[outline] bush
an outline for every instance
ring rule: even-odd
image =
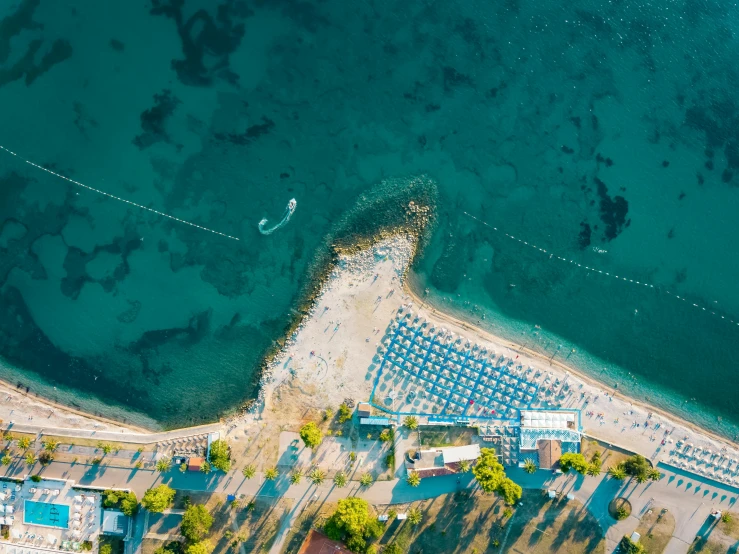
[[[586,474],[588,467],[588,463],[582,454],[578,453],[564,453],[560,458],[559,464],[562,471],[565,472],[569,471],[571,468],[581,474]]]
[[[731,514],[727,512],[724,512],[721,517],[721,521],[724,523],[729,523],[732,521]]]
[[[395,457],[394,453],[389,453],[386,457],[385,463],[388,469],[393,469],[395,465]]]
[[[206,536],[212,525],[213,521],[212,517],[203,505],[195,504],[188,507],[183,516],[181,526],[181,531],[183,536],[190,541],[195,542],[202,540]]]
[[[342,403],[339,408],[339,416],[338,421],[342,424],[348,421],[352,418],[352,412],[350,408],[344,403]]]
[[[41,475],[35,474],[30,477],[31,481],[37,483],[41,481],[42,479]]]
[[[394,437],[394,433],[392,429],[388,428],[386,428],[380,433],[379,437],[380,441],[384,442],[393,441]]]
[[[99,554],[112,554],[112,548],[111,544],[107,543],[101,543],[99,547]]]
[[[209,462],[212,467],[223,472],[229,472],[231,464],[230,459],[230,448],[227,442],[224,440],[218,439],[220,440],[213,441],[210,446]]]
[[[173,502],[175,494],[175,490],[164,484],[157,487],[147,490],[141,502],[144,508],[153,513],[159,513],[168,508]]]
[[[302,427],[300,430],[300,436],[306,447],[314,449],[322,443],[322,432],[314,422],[310,422]]]
[[[628,536],[624,536],[620,543],[620,552],[624,554],[645,554],[646,552],[645,548],[642,544],[638,543],[634,543]]]

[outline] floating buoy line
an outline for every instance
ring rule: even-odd
[[[556,260],[566,263],[591,273],[595,273],[612,279],[663,292],[680,301],[699,310],[732,324],[739,326],[739,322],[729,317],[722,315],[711,309],[687,299],[686,297],[660,287],[656,287],[653,284],[610,272],[604,271],[591,266],[579,263],[572,259],[563,257],[555,253],[549,251],[519,237],[514,236],[465,211],[461,212],[481,224],[501,235],[513,241],[529,247],[549,257],[549,259]]]
[[[40,170],[78,186],[88,190],[135,207],[192,227],[218,235],[232,240],[239,241],[240,239],[236,237],[196,224],[137,203],[114,195],[87,185],[75,180],[55,172],[31,161],[23,158],[16,153],[0,145],[0,149],[23,161],[23,162]]]

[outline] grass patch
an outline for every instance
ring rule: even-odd
[[[467,445],[473,443],[473,438],[477,436],[477,430],[472,428],[458,427],[432,426],[424,426],[419,428],[421,440],[421,447],[435,447],[458,446]]]
[[[725,535],[734,539],[739,540],[739,514],[731,512],[724,512],[724,515],[729,514],[730,521],[725,522],[720,519],[716,526],[718,530]]]
[[[665,509],[657,508],[651,508],[641,519],[639,525],[636,530],[641,536],[640,542],[643,544],[647,552],[651,552],[658,553],[663,552],[666,546],[673,534],[675,529],[675,520],[671,513]]]
[[[481,553],[490,551],[502,541],[509,518],[503,514],[505,507],[502,501],[495,495],[473,494],[469,491],[461,491],[413,504],[413,507],[420,509],[423,515],[422,522],[415,527],[406,521],[394,521],[388,523],[385,534],[379,541],[384,545],[394,543],[401,547],[404,552],[437,552],[467,554],[473,552]],[[391,509],[399,513],[408,511],[409,505],[398,506],[375,506],[377,513],[388,513]]]
[[[586,460],[590,461],[597,450],[601,454],[602,472],[604,473],[610,468],[616,466],[630,457],[629,453],[614,447],[609,447],[607,443],[591,439],[587,439],[583,438],[581,442],[581,451]]]
[[[577,501],[564,499],[556,501],[549,500],[545,492],[524,490],[521,504],[512,518],[510,531],[505,545],[508,552],[525,552],[531,554],[541,554],[555,552],[567,552],[568,554],[591,553],[601,554],[605,552],[604,534],[597,520]]]
[[[725,554],[728,552],[727,545],[723,544],[722,542],[709,540],[708,541],[698,540],[689,547],[688,554]]]

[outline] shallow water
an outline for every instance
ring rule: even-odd
[[[735,101],[739,8],[716,2],[625,3],[559,2],[344,2],[258,1],[126,3],[75,0],[63,3],[12,0],[0,6],[0,97],[4,113],[0,143],[26,158],[106,192],[241,239],[234,242],[79,188],[3,154],[0,158],[0,351],[7,364],[1,375],[67,398],[82,392],[102,400],[94,410],[141,420],[140,411],[167,426],[210,420],[255,395],[255,375],[261,357],[285,331],[312,264],[342,217],[384,178],[427,174],[439,184],[439,216],[436,231],[417,268],[418,280],[439,304],[452,304],[476,322],[482,311],[511,339],[543,327],[532,339],[549,352],[563,342],[578,350],[570,359],[599,373],[598,364],[632,373],[640,386],[674,406],[694,397],[686,407],[739,422],[736,380],[739,304],[736,212],[739,205],[739,109]],[[574,262],[654,285],[655,289],[604,277],[505,237],[503,231]],[[259,220],[278,221],[291,197],[299,204],[288,224],[267,237],[258,232]],[[497,233],[463,212],[499,227]]]

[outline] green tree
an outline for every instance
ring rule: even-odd
[[[290,479],[290,483],[296,485],[300,483],[302,479],[303,474],[301,470],[297,469],[291,473]]]
[[[662,476],[661,472],[657,469],[655,468],[648,471],[648,478],[653,481],[657,481],[661,479]]]
[[[385,442],[392,442],[394,439],[394,433],[392,429],[388,428],[386,428],[380,433],[379,437],[380,441]]]
[[[250,465],[245,466],[242,471],[243,476],[247,479],[251,479],[255,476],[256,472],[256,468],[255,466],[250,464]]]
[[[588,463],[582,454],[578,453],[565,453],[560,457],[559,464],[562,471],[565,472],[569,471],[571,468],[581,474],[586,474]]]
[[[42,442],[43,449],[47,452],[52,453],[56,451],[60,443],[56,440],[50,438]]]
[[[139,503],[135,493],[131,491],[129,491],[122,494],[119,499],[119,505],[121,510],[124,514],[128,516],[132,516],[136,514],[138,510]]]
[[[460,460],[458,467],[458,471],[462,473],[466,473],[470,471],[471,467],[471,463],[470,462],[466,460],[462,460],[461,462]]]
[[[20,449],[25,450],[29,448],[31,444],[31,439],[28,437],[23,437],[17,438],[17,444]]]
[[[186,462],[182,462],[179,466],[179,470],[181,473],[185,473],[187,471],[188,467],[187,463]]]
[[[204,461],[200,468],[200,472],[201,472],[207,475],[208,474],[212,471],[212,468],[210,463],[206,461]]]
[[[204,541],[195,542],[188,545],[185,549],[185,554],[210,554],[213,552],[214,548],[210,541],[206,540],[202,540]]]
[[[165,473],[171,470],[171,459],[167,457],[163,457],[157,461],[156,466],[157,471],[161,473]]]
[[[524,462],[524,468],[523,468],[526,473],[531,474],[535,473],[538,469],[535,463],[532,458],[527,458]]]
[[[403,425],[404,423],[404,426],[411,430],[414,430],[418,428],[418,419],[414,416],[407,416],[404,420]]]
[[[322,484],[325,479],[326,475],[325,471],[318,468],[315,468],[310,472],[309,477],[313,484],[317,486]]]
[[[587,465],[586,471],[587,475],[592,476],[596,476],[600,475],[601,471],[601,465],[598,463],[592,462]]]
[[[264,475],[266,479],[272,481],[276,479],[278,477],[279,473],[278,469],[275,467],[266,470]]]
[[[414,526],[419,524],[422,520],[423,514],[419,508],[411,508],[407,513],[407,519],[410,524]]]
[[[339,471],[334,477],[334,483],[337,488],[343,488],[347,483],[347,477],[346,475],[343,471]]]
[[[320,445],[322,441],[322,432],[314,422],[309,422],[300,429],[300,436],[307,448],[314,449]]]
[[[351,497],[339,500],[337,509],[329,518],[324,526],[324,531],[328,537],[334,540],[344,540],[347,547],[354,552],[365,552],[367,539],[378,538],[383,532],[383,528],[370,513],[367,501],[356,497]]]
[[[187,539],[192,542],[196,542],[202,540],[207,534],[213,523],[213,518],[205,507],[199,504],[192,504],[186,509],[181,521],[181,533]]]
[[[496,457],[494,449],[482,448],[480,457],[472,470],[473,474],[482,490],[489,493],[495,491],[505,477],[504,468],[498,461]]]
[[[342,403],[339,408],[339,423],[343,424],[344,423],[352,418],[352,412],[350,408],[344,403]]]
[[[223,472],[229,472],[231,464],[230,457],[230,448],[227,441],[218,439],[220,440],[213,441],[210,446],[209,461],[212,467]]]
[[[731,514],[727,512],[724,512],[721,517],[721,521],[724,523],[730,523],[732,520]]]
[[[106,543],[101,543],[99,547],[99,554],[112,554],[112,547],[110,543],[104,542]]]
[[[112,509],[118,506],[119,499],[117,491],[109,489],[103,492],[102,497],[102,502],[103,508],[108,509]]]
[[[610,477],[616,480],[623,480],[626,476],[626,472],[622,465],[623,464],[617,464],[619,465],[609,468],[608,473]]]
[[[34,452],[28,452],[25,457],[25,461],[28,466],[34,466],[36,463],[36,456]]]
[[[373,481],[373,477],[371,473],[367,472],[361,476],[360,481],[360,485],[364,487],[368,487],[372,485]]]
[[[50,464],[53,460],[53,454],[46,450],[42,450],[44,451],[41,451],[38,457],[38,461],[43,465],[41,466],[46,466]]]
[[[407,483],[412,487],[417,487],[419,486],[421,482],[421,478],[417,471],[414,471],[410,472],[407,478]]]
[[[522,488],[510,479],[506,477],[501,482],[496,490],[503,498],[506,504],[513,505],[520,500],[522,493]]]
[[[644,483],[649,477],[649,473],[652,467],[648,460],[644,457],[638,454],[630,457],[623,462],[623,467],[627,475],[631,476],[636,478],[637,482]]]
[[[383,548],[382,553],[383,554],[403,554],[403,549],[395,543],[390,543]]]
[[[154,488],[148,489],[145,493],[141,503],[144,508],[153,513],[159,513],[168,508],[173,502],[175,495],[175,490],[164,484],[162,484]]]
[[[6,452],[0,461],[1,462],[3,466],[7,466],[11,464],[12,460],[11,456],[9,456],[7,452]]]
[[[154,554],[183,554],[182,549],[182,544],[177,541],[171,541],[171,542],[158,548],[154,552]]]

